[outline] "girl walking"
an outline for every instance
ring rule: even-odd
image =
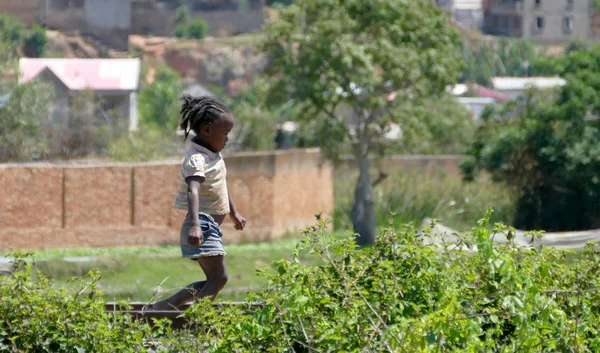
[[[227,282],[228,278],[224,260],[225,252],[223,248],[220,226],[228,214],[233,222],[236,230],[243,230],[246,224],[245,218],[239,214],[227,189],[225,163],[220,153],[228,141],[228,136],[234,125],[233,115],[223,103],[212,97],[193,97],[185,94],[181,110],[182,121],[180,127],[184,131],[186,140],[191,130],[195,134],[181,168],[181,183],[175,203],[176,208],[187,210],[187,214],[180,231],[180,240],[183,257],[197,261],[205,275],[207,280],[192,283],[167,299],[154,303],[153,310],[178,310],[185,302],[206,297],[215,298]]]

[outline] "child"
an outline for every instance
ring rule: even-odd
[[[181,127],[184,131],[186,140],[190,131],[195,133],[190,148],[181,168],[182,182],[174,206],[188,211],[180,232],[180,240],[183,257],[197,261],[205,274],[207,280],[192,283],[169,298],[155,303],[152,310],[166,310],[179,309],[182,304],[194,299],[209,297],[213,300],[226,283],[228,279],[224,261],[224,251],[221,238],[223,234],[219,228],[228,213],[236,230],[243,230],[247,222],[238,212],[227,189],[225,164],[220,152],[225,146],[228,140],[228,134],[234,126],[233,114],[219,100],[209,97],[192,97],[185,94],[181,111]]]

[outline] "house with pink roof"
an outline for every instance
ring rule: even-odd
[[[100,113],[112,113],[128,122],[130,132],[136,130],[138,123],[138,114],[137,107],[141,65],[140,59],[43,59],[20,58],[19,63],[20,76],[19,82],[24,83],[38,79],[51,83],[55,91],[55,97],[49,119],[53,121],[68,121],[71,97],[84,91],[92,91],[100,103]]]

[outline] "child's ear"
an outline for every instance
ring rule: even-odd
[[[202,130],[205,136],[209,136],[211,131],[211,126],[208,124],[204,126]]]

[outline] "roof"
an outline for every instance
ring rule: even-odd
[[[510,99],[509,98],[509,97],[501,93],[491,89],[478,85],[474,88],[475,93],[478,97],[487,98],[491,98],[498,102],[504,102]]]
[[[566,82],[565,80],[559,77],[493,77],[491,79],[493,88],[497,90],[523,90],[529,87],[544,88],[551,88],[564,85]]]
[[[138,89],[141,64],[140,59],[37,59],[23,58],[19,60],[19,69],[21,74],[20,81],[22,83],[28,82],[36,78],[46,69],[56,76],[69,90],[86,90],[88,89],[98,91],[134,91]]]
[[[504,102],[510,99],[508,96],[502,93],[476,84],[471,85],[465,84],[458,84],[447,88],[448,92],[455,96],[460,96],[464,97],[465,94],[472,93],[473,95],[472,97],[492,99],[497,102]]]

